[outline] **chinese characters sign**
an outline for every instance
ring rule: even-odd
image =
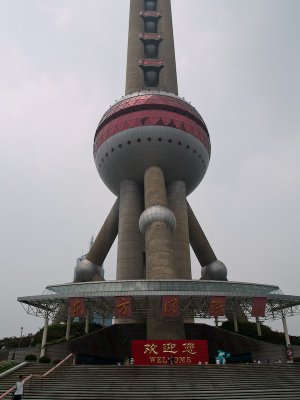
[[[70,298],[69,300],[69,304],[71,317],[75,318],[76,317],[84,317],[86,314],[85,299],[83,298]]]
[[[210,316],[214,316],[215,317],[220,316],[224,316],[225,314],[225,297],[219,296],[212,296],[214,297],[210,297],[209,310],[209,312]]]
[[[179,315],[179,296],[162,296],[162,316],[165,317],[178,317]]]
[[[134,340],[131,345],[132,349],[132,355],[134,359],[135,365],[169,365],[169,359],[172,358],[173,363],[176,365],[197,365],[199,362],[204,363],[209,361],[207,340]]]
[[[262,297],[255,297],[257,298],[253,298],[252,305],[252,314],[251,312],[252,317],[264,317],[265,315],[265,311],[267,300],[266,298]]]
[[[130,318],[132,315],[132,298],[129,296],[123,296],[119,297],[115,297],[115,317],[118,318]]]

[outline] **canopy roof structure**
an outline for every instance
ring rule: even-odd
[[[278,286],[251,283],[222,281],[188,280],[123,280],[121,281],[109,281],[78,283],[71,283],[47,286],[43,294],[35,296],[19,297],[18,299],[28,314],[53,319],[58,311],[63,309],[67,312],[70,298],[84,298],[86,306],[90,312],[96,312],[106,318],[113,318],[115,313],[115,297],[122,296],[131,296],[133,316],[146,316],[150,312],[159,315],[161,296],[180,296],[180,313],[182,317],[211,318],[209,311],[210,298],[214,296],[224,296],[226,300],[226,315],[230,314],[237,316],[243,311],[247,318],[251,318],[251,314],[253,298],[264,297],[267,301],[265,313],[265,319],[277,319],[300,313],[300,296],[284,295]]]

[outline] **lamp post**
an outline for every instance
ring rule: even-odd
[[[33,335],[34,334],[30,333],[30,342],[29,347],[33,347],[34,337],[33,339]]]
[[[23,331],[23,326],[19,329],[21,329],[21,332],[19,342],[19,349],[21,347],[21,343]]]

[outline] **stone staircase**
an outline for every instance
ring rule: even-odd
[[[41,375],[43,374],[53,367],[53,365],[48,365],[36,363],[28,363],[28,364],[1,378],[0,379],[0,396],[14,385],[18,379],[19,375],[24,375],[22,376],[26,377],[32,374],[37,375]],[[10,398],[9,396],[6,398]]]
[[[136,366],[90,366],[86,365],[64,366],[59,367],[54,373],[44,379],[42,388],[40,379],[34,379],[29,390],[28,383],[24,400],[47,400],[70,399],[80,400],[105,399],[134,399],[138,400],[149,399],[173,399],[177,400],[194,399],[226,400],[237,399],[278,399],[276,400],[300,399],[300,364],[236,364],[223,366],[209,365],[191,366],[187,367],[181,366],[146,367]],[[20,373],[27,375],[26,367],[14,373],[15,377],[8,382],[8,377],[0,379],[0,393],[4,392]]]

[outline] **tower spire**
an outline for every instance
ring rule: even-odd
[[[177,95],[178,93],[173,31],[172,21],[171,4],[170,0],[130,0],[130,12],[128,42],[127,68],[126,81],[126,95],[132,93],[144,90],[156,90],[169,92]]]

